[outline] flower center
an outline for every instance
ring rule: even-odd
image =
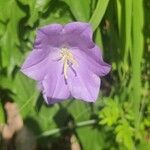
[[[65,79],[67,79],[67,71],[70,65],[75,64],[77,64],[77,61],[75,60],[73,55],[68,48],[61,48],[61,53],[60,51],[61,55],[61,59],[63,62],[63,71]]]

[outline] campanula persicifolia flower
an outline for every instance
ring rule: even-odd
[[[34,45],[33,50],[25,61],[21,69],[21,71],[29,77],[33,79],[38,81],[38,84],[43,94],[44,100],[45,98],[46,103],[50,104],[68,99],[73,97],[74,98],[83,100],[89,102],[93,102],[97,99],[99,92],[101,82],[100,77],[106,75],[110,70],[110,65],[104,62],[102,56],[100,48],[93,42],[92,37],[93,32],[89,23],[77,22],[73,22],[65,25],[55,24],[51,24],[38,29]]]

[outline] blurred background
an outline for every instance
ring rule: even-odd
[[[150,150],[150,0],[0,0],[0,150],[93,150]],[[94,41],[102,48],[105,61],[112,65],[112,69],[108,76],[102,78],[102,84],[99,98],[95,104],[86,103],[82,101],[75,100],[71,100],[49,106],[44,103],[42,96],[37,89],[35,81],[28,78],[20,72],[20,67],[28,54],[32,49],[33,44],[37,28],[48,24],[55,23],[65,24],[74,21],[82,21],[91,23],[94,33]]]

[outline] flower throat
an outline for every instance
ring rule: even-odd
[[[67,79],[67,72],[70,65],[77,64],[77,61],[75,60],[73,55],[68,48],[61,48],[61,53],[60,51],[61,57],[62,62],[63,60],[63,71],[65,79]]]

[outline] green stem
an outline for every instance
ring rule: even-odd
[[[43,132],[42,134],[37,137],[38,138],[45,137],[46,136],[50,136],[58,133],[69,129],[72,129],[81,127],[95,124],[97,123],[97,120],[92,119],[94,120],[89,120],[77,123],[76,124],[73,128],[68,127],[70,126],[61,127],[63,128],[58,128]]]
[[[133,0],[133,28],[132,26],[133,34],[133,47],[132,63],[132,78],[133,90],[132,94],[134,115],[135,121],[135,128],[138,129],[139,124],[138,122],[140,106],[141,96],[141,65],[143,50],[143,17],[143,1],[141,0],[136,0],[138,1]]]
[[[96,8],[89,22],[92,26],[94,32],[96,29],[99,25],[105,13],[106,9],[108,5],[109,0],[98,0]]]

